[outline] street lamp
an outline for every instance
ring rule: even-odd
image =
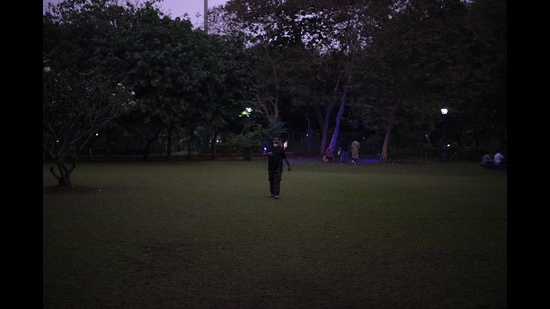
[[[208,34],[208,0],[204,0],[204,30],[205,34]]]
[[[446,114],[448,113],[448,109],[446,108],[441,108],[442,119],[443,125],[443,132],[441,144],[440,155],[440,162],[445,162],[447,161],[447,157],[446,128]]]

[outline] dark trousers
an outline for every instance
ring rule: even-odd
[[[280,191],[280,185],[282,177],[282,171],[281,169],[277,169],[275,170],[268,170],[268,178],[270,186],[270,190],[271,194],[278,195],[279,195]]]
[[[346,159],[348,155],[348,151],[341,150],[341,154],[340,163],[346,163]]]

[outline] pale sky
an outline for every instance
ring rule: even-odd
[[[204,21],[204,6],[205,0],[164,0],[159,6],[164,13],[169,14],[174,18],[183,16],[183,14],[188,13],[190,21],[195,25],[202,24]],[[228,0],[207,0],[208,7],[209,9],[213,7],[221,4],[225,4]],[[197,19],[196,14],[199,13],[200,15],[199,19]]]
[[[172,18],[181,17],[186,13],[189,15],[189,19],[195,26],[204,23],[204,6],[205,0],[165,0],[158,4],[159,8],[165,13],[170,15]],[[208,5],[209,9],[213,7],[218,5],[225,4],[228,0],[206,0]],[[56,3],[60,0],[43,0],[43,8],[47,7],[47,3]],[[200,16],[198,19],[195,15],[199,12]]]

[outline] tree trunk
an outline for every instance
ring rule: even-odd
[[[67,166],[63,160],[58,158],[57,161],[57,165],[59,173],[58,175],[52,166],[49,171],[58,181],[58,186],[73,186],[72,180],[70,174],[71,176],[71,173],[74,169],[74,163],[71,168],[67,167]]]
[[[324,152],[328,134],[328,129],[330,121],[330,115],[334,107],[334,103],[330,103],[325,109],[324,116],[321,112],[319,107],[316,107],[316,113],[319,120],[319,124],[322,129],[322,135],[321,142],[319,146],[319,153],[322,157],[324,154]]]
[[[388,118],[388,123],[381,152],[380,161],[386,163],[388,162],[388,150],[391,133],[392,130],[394,126],[395,121],[395,117],[400,106],[400,103],[397,103],[393,108]]]
[[[173,126],[169,128],[168,129],[167,142],[166,155],[167,161],[170,161],[171,157],[172,140],[172,136]]]
[[[341,121],[345,108],[345,104],[347,95],[348,87],[345,87],[344,91],[341,98],[339,110],[337,115],[336,118],[335,130],[334,131],[331,140],[330,145],[336,145],[339,132],[339,128],[341,123]]]
[[[150,151],[151,146],[153,143],[153,142],[157,140],[160,133],[162,129],[158,129],[154,137],[148,140],[146,145],[143,157],[143,161],[147,161],[149,151]]]

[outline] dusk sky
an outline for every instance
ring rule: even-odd
[[[187,13],[191,22],[195,25],[199,25],[203,23],[204,19],[204,0],[165,0],[158,4],[160,9],[165,13],[171,15],[171,18],[180,17]],[[209,8],[222,4],[226,4],[227,0],[207,0]],[[47,3],[56,3],[60,0],[43,0],[43,7],[47,7]],[[199,18],[195,17],[198,12],[202,16]]]
[[[204,0],[164,0],[160,5],[161,10],[166,13],[171,15],[174,19],[176,17],[180,17],[187,12],[193,25],[200,24],[204,23]],[[226,4],[227,0],[207,0],[209,8],[222,4]],[[196,13],[200,13],[201,17],[197,20]]]

